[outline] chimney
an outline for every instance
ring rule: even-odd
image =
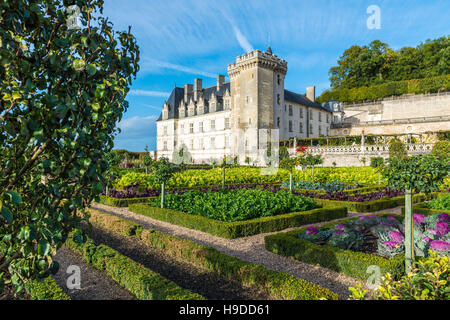
[[[313,102],[315,102],[315,86],[310,86],[306,88],[306,97]]]
[[[225,76],[221,75],[218,75],[217,78],[217,91],[220,91],[222,88],[225,81]]]
[[[192,95],[193,91],[193,85],[191,84],[185,84],[184,87],[184,100],[187,104],[189,96]]]
[[[202,79],[200,79],[196,78],[195,80],[194,78],[194,101],[198,101],[198,99],[200,95],[199,93],[202,91]]]

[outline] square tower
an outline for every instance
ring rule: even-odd
[[[232,131],[231,144],[231,149],[234,154],[239,156],[241,164],[247,157],[256,160],[260,146],[258,131],[260,129],[275,129],[274,121],[284,110],[284,81],[287,70],[287,62],[277,57],[269,47],[265,53],[258,50],[236,57],[236,62],[229,65],[227,70],[230,78],[230,91],[232,99],[231,112],[231,127]]]

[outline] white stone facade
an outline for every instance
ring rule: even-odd
[[[326,108],[315,102],[315,87],[307,87],[307,97],[284,89],[284,81],[287,70],[287,62],[277,57],[269,48],[267,52],[255,51],[239,56],[233,64],[228,65],[229,84],[224,82],[225,76],[218,76],[216,86],[202,89],[202,79],[195,79],[193,86],[188,84],[181,88],[175,88],[170,97],[164,104],[161,115],[157,122],[157,158],[165,157],[174,162],[183,149],[183,158],[188,153],[194,163],[206,163],[221,159],[225,156],[238,157],[240,163],[248,162],[262,164],[261,152],[267,148],[267,142],[261,138],[261,131],[272,134],[272,142],[293,137],[313,137],[331,135],[332,112]]]

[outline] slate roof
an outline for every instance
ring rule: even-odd
[[[169,112],[168,119],[173,119],[179,117],[179,113],[178,108],[181,102],[184,98],[184,87],[175,87],[172,92],[167,102],[169,106]],[[223,96],[228,88],[230,91],[230,82],[223,84],[220,91],[217,91],[217,86],[213,86],[206,88],[202,89],[203,97],[205,101],[205,105],[208,105],[209,100],[214,92],[217,96]],[[157,121],[162,121],[162,112],[161,114]]]
[[[331,112],[327,108],[318,103],[312,101],[305,96],[300,94],[298,94],[288,90],[285,90],[284,97],[285,101],[290,102],[296,103],[301,105],[314,108],[323,110],[324,111]]]
[[[168,119],[173,119],[179,117],[179,113],[178,108],[181,102],[184,98],[184,87],[175,87],[172,92],[167,102],[169,106],[169,112]],[[296,103],[301,105],[318,109],[330,112],[330,110],[318,103],[309,100],[306,96],[299,94],[293,92],[285,89],[284,93],[284,97],[285,101],[290,102]],[[209,101],[213,93],[220,97],[224,95],[227,89],[230,90],[230,82],[224,83],[220,91],[217,91],[217,87],[215,86],[210,87],[202,89],[203,97],[205,101],[205,105],[209,105]],[[157,121],[162,121],[162,112],[161,114]]]

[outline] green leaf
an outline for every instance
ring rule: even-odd
[[[2,207],[1,212],[2,210],[2,214],[4,218],[7,222],[9,224],[11,224],[13,219],[13,215],[12,214],[6,207]]]
[[[37,253],[38,251],[38,255],[43,256],[49,255],[48,254],[50,250],[50,245],[47,241],[43,240],[41,240],[40,242],[39,240],[38,248]]]
[[[90,76],[96,75],[95,74],[97,71],[97,67],[96,69],[95,65],[91,64],[88,64],[88,66],[86,68]]]
[[[78,71],[82,71],[85,67],[85,61],[82,59],[77,59],[75,60],[74,60],[72,65],[74,69]]]

